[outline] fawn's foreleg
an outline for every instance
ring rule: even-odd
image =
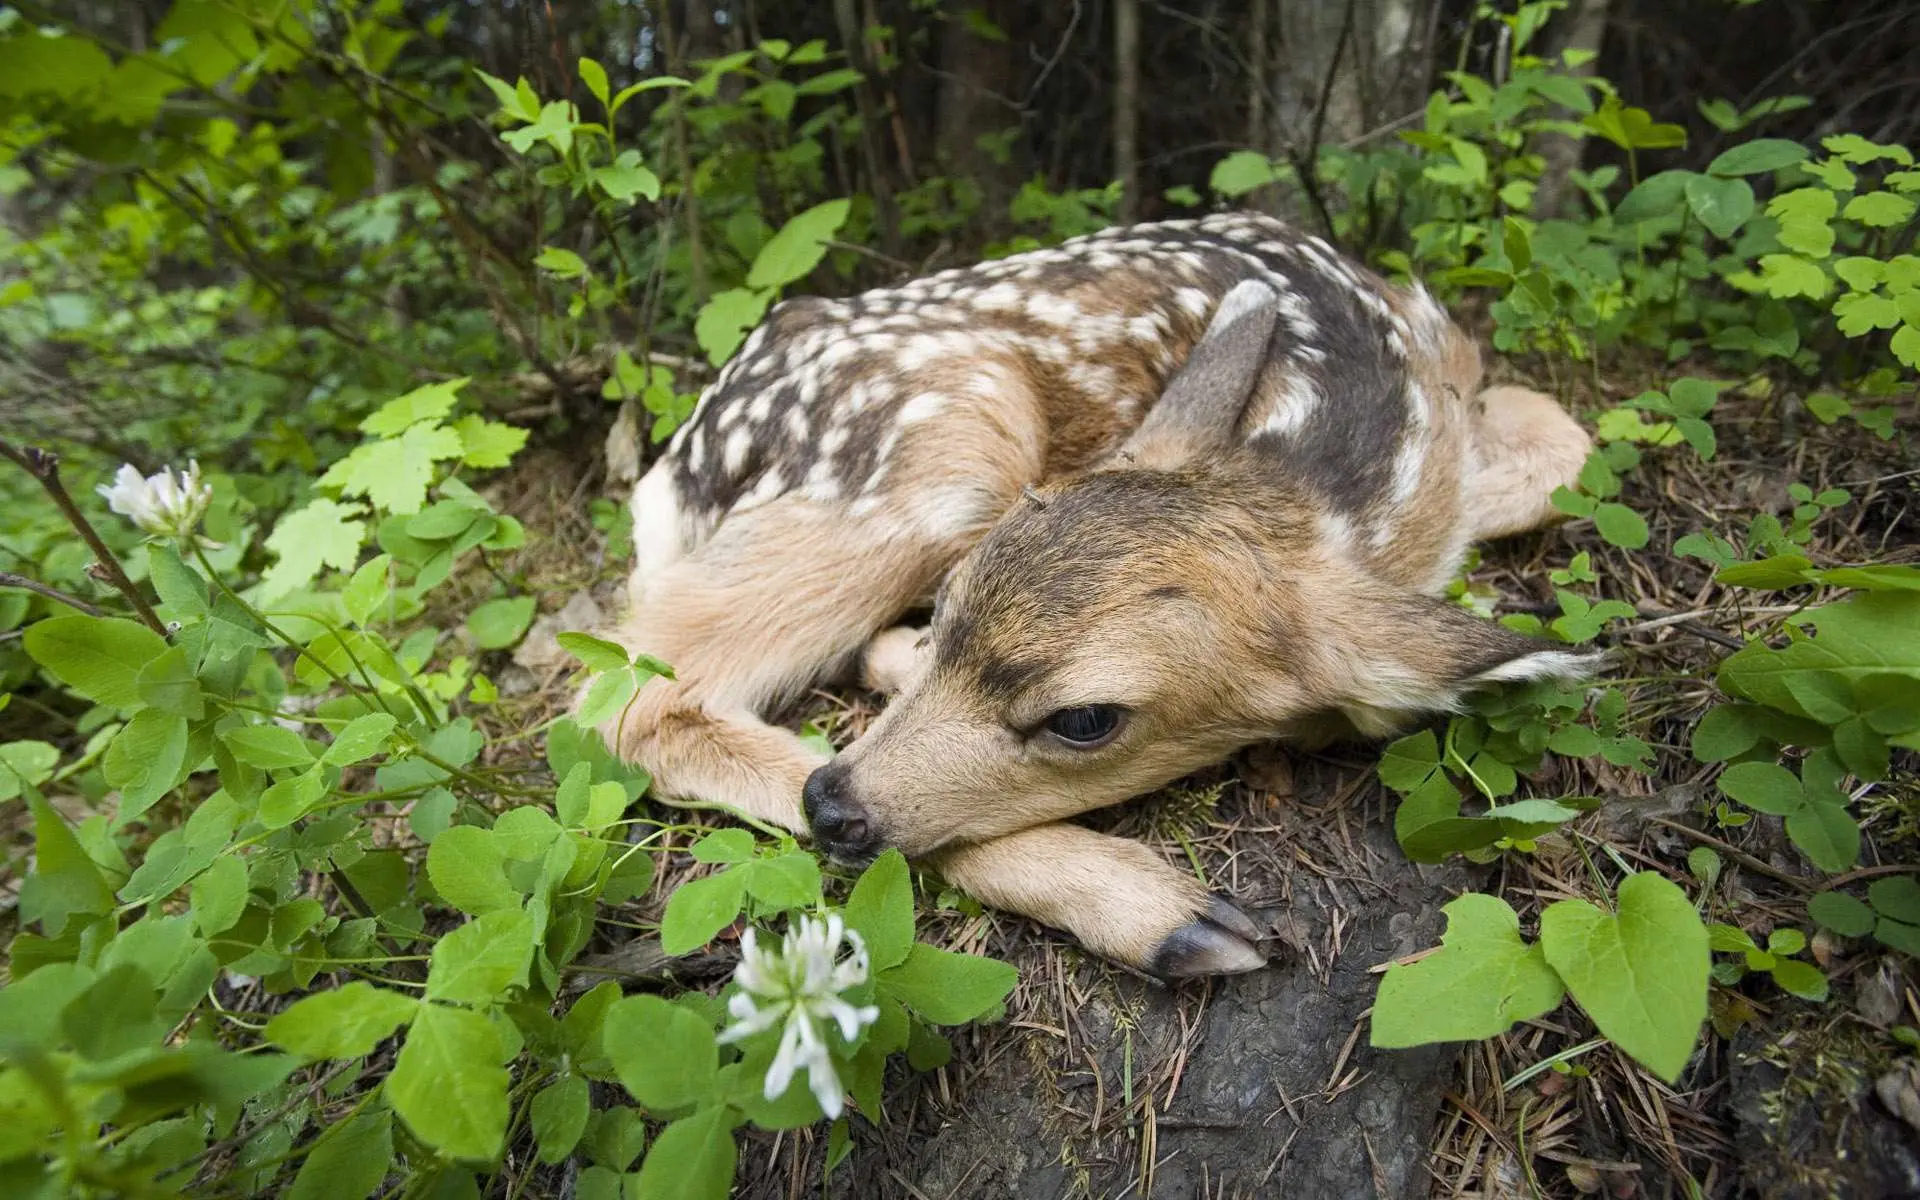
[[[827,759],[763,718],[855,657],[873,635],[913,602],[960,548],[900,533],[898,527],[852,519],[842,509],[794,499],[779,500],[728,520],[708,543],[635,584],[636,604],[610,636],[628,648],[658,657],[675,668],[676,679],[650,681],[604,732],[617,753],[650,769],[657,799],[719,803],[797,832],[806,829],[799,802],[805,779]]]
[[[928,860],[944,878],[991,907],[1017,913],[1068,932],[1097,954],[1167,978],[1244,972],[1264,966],[1267,957],[1258,949],[1259,930],[1245,914],[1186,873],[1174,868],[1138,842],[1056,822],[978,843],[941,849]]]

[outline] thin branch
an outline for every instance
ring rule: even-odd
[[[104,615],[100,609],[92,604],[39,581],[12,572],[0,571],[0,587],[22,589],[36,593],[76,609],[90,616],[99,617]]]
[[[117,558],[104,542],[68,493],[58,474],[59,456],[35,447],[18,448],[0,438],[0,455],[16,463],[36,479],[96,556],[98,566],[110,583],[126,597],[146,625],[165,639],[168,632],[142,594],[126,575]]]

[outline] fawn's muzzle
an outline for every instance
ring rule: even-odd
[[[809,822],[814,841],[834,859],[851,864],[862,864],[876,856],[884,846],[879,827],[866,808],[850,794],[847,769],[837,760],[817,769],[808,777],[803,790],[803,810]]]

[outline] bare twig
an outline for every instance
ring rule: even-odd
[[[16,463],[36,479],[93,552],[106,579],[125,596],[146,625],[164,638],[168,631],[146,600],[127,576],[112,551],[108,548],[68,493],[58,474],[59,456],[35,447],[18,448],[0,438],[0,455]]]
[[[104,615],[100,609],[92,604],[39,581],[11,572],[0,571],[0,587],[18,588],[31,591],[76,609],[88,615],[98,617]]]

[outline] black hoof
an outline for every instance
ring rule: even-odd
[[[1259,930],[1252,920],[1226,900],[1216,896],[1211,898],[1207,916],[1199,918],[1168,935],[1154,953],[1148,968],[1156,975],[1169,979],[1242,973],[1264,967],[1268,959],[1258,948]]]

